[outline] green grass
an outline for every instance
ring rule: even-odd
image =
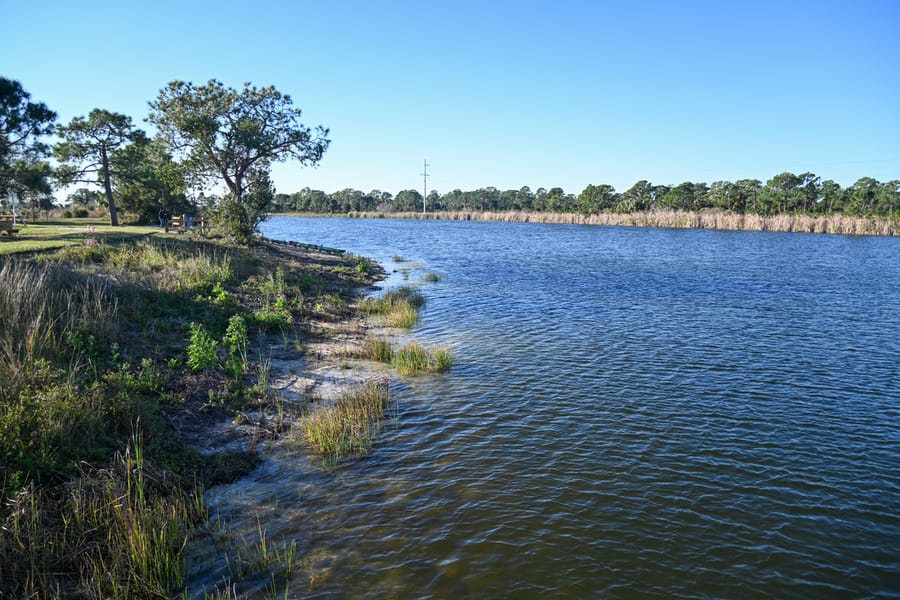
[[[403,375],[408,376],[423,373],[438,373],[447,371],[452,365],[452,354],[447,348],[427,348],[416,342],[411,342],[392,352],[390,363],[395,368]]]
[[[40,488],[32,483],[24,486],[8,501],[3,520],[3,533],[0,537],[0,564],[4,565],[4,579],[0,584],[0,590],[14,597],[63,597],[106,598],[167,597],[185,584],[184,551],[190,530],[207,517],[201,494],[189,497],[181,490],[159,481],[154,468],[145,460],[140,428],[136,428],[130,443],[108,468],[85,470],[75,482],[59,490]]]
[[[321,405],[313,410],[303,418],[300,425],[303,439],[313,451],[330,461],[337,461],[349,456],[366,454],[376,435],[390,405],[390,385],[386,379],[365,384],[342,395],[335,402]]]
[[[386,339],[370,336],[365,339],[362,351],[362,357],[381,362],[390,363],[393,351],[391,343]]]
[[[396,350],[388,340],[370,335],[365,341],[360,351],[360,357],[389,364],[395,368],[401,375],[410,376],[425,373],[440,373],[449,370],[452,365],[452,354],[449,349],[441,347],[427,347],[417,342],[409,342]]]
[[[403,286],[394,290],[390,290],[382,296],[366,298],[362,304],[362,309],[364,313],[375,317],[380,326],[395,328],[410,328],[418,322],[420,309],[425,303],[425,297],[418,291],[408,286]]]
[[[115,243],[134,240],[149,236],[163,234],[159,228],[144,226],[126,226],[112,227],[98,219],[59,219],[50,221],[43,221],[23,226],[16,236],[0,236],[0,255],[62,248],[82,244],[89,239],[99,242]]]

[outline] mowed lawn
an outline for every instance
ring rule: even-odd
[[[72,245],[84,244],[87,240],[92,239],[98,242],[116,242],[143,237],[163,234],[162,229],[157,226],[124,226],[112,227],[103,219],[81,218],[70,218],[66,219],[54,219],[31,222],[19,226],[19,232],[12,236],[5,233],[0,236],[0,255],[54,249]]]

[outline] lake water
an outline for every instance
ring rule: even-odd
[[[368,458],[327,470],[311,458],[276,449],[258,471],[240,484],[210,491],[217,514],[256,531],[258,518],[269,538],[297,549],[288,597],[364,597],[843,598],[900,597],[900,239],[890,238],[434,221],[316,219],[276,217],[262,226],[266,236],[342,248],[377,260],[393,274],[384,285],[418,284],[428,300],[413,338],[453,349],[454,365],[449,373],[396,380],[397,416],[383,432]],[[420,283],[429,271],[440,275],[438,283]]]

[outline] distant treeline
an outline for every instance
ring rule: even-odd
[[[811,173],[796,174],[784,172],[764,183],[755,179],[703,183],[685,182],[675,186],[655,185],[643,179],[624,192],[617,192],[611,184],[589,185],[577,196],[557,187],[532,190],[528,187],[504,190],[490,187],[469,191],[454,190],[447,193],[429,192],[424,208],[427,212],[448,211],[515,211],[592,214],[611,213],[631,213],[656,210],[699,211],[714,209],[733,213],[768,216],[780,214],[843,215],[886,218],[900,217],[900,180],[881,182],[865,176],[846,189],[832,180],[824,180]],[[327,214],[358,212],[396,213],[423,211],[423,197],[419,191],[408,189],[394,195],[378,190],[369,192],[347,189],[332,193],[306,188],[296,193],[276,195],[272,212],[293,212]]]

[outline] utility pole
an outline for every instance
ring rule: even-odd
[[[422,174],[423,178],[423,214],[427,213],[426,212],[427,206],[427,182],[428,174],[427,170],[429,166],[426,159],[424,162],[424,169]]]

